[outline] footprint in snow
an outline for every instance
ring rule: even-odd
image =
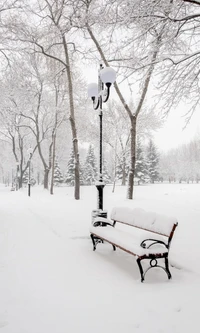
[[[181,312],[181,306],[177,306],[175,309],[176,312]]]
[[[0,328],[4,327],[8,325],[8,322],[0,322]]]

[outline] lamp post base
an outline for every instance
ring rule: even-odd
[[[97,202],[97,209],[92,211],[92,225],[94,222],[95,218],[100,217],[107,218],[107,211],[105,210],[103,210],[103,190],[105,186],[105,184],[102,180],[98,180],[95,185],[97,189],[98,193]]]
[[[105,183],[103,181],[99,181],[95,184],[98,192],[98,196],[97,200],[98,198],[97,206],[99,210],[103,210],[103,190],[105,186]]]
[[[92,224],[94,224],[95,218],[100,217],[107,218],[107,212],[106,210],[96,209],[97,210],[93,210],[92,213]]]

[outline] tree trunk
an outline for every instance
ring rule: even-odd
[[[75,118],[74,106],[73,93],[73,88],[71,72],[69,55],[68,52],[68,48],[65,36],[63,36],[63,44],[65,53],[66,61],[66,67],[68,83],[69,96],[70,112],[70,121],[72,133],[73,145],[74,154],[75,166],[75,181],[74,196],[76,200],[80,200],[80,168],[79,157],[78,142],[76,125]]]
[[[20,190],[23,186],[23,176],[26,169],[24,171],[22,168],[22,164],[21,161],[19,166],[18,173],[18,186]]]
[[[41,148],[39,140],[37,141],[38,145],[38,149],[39,155],[42,161],[44,168],[44,189],[47,189],[48,191],[48,182],[49,172],[50,168],[47,165],[42,154]]]
[[[52,161],[52,174],[51,181],[50,194],[53,195],[54,181],[54,173],[55,163],[55,159],[56,143],[56,133],[54,133],[53,136],[53,146]]]
[[[22,187],[22,177],[20,176],[18,176],[18,189],[21,189]]]
[[[40,172],[38,170],[37,175],[37,183],[39,186],[40,182]]]
[[[114,167],[114,178],[112,192],[113,194],[115,190],[116,180],[116,174],[117,160],[117,140],[115,143],[115,152]]]
[[[130,162],[130,166],[128,178],[127,198],[128,199],[133,199],[134,180],[135,167],[136,151],[136,117],[133,115],[132,114],[131,121],[131,131],[130,129],[131,136],[130,134],[131,144],[130,151],[131,155]]]
[[[126,160],[125,156],[123,156],[122,165],[122,186],[125,186],[126,184]]]
[[[116,182],[116,178],[115,177],[113,184],[112,193],[114,193],[115,189]]]
[[[49,172],[50,171],[48,167],[46,167],[44,171],[44,189],[47,189],[48,191],[49,186],[48,186]]]

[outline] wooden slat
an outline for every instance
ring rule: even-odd
[[[107,242],[112,245],[117,246],[115,247],[119,248],[124,251],[130,254],[138,257],[139,258],[143,258],[147,257],[148,259],[148,255],[144,255],[140,256],[139,255],[132,252],[121,246],[120,246],[117,244],[110,241],[109,240],[99,236],[99,235],[92,233],[92,235],[96,236],[96,237],[101,239]],[[169,252],[167,251],[163,253],[155,253],[157,254],[151,253],[150,256],[152,255],[155,255],[157,257],[164,257],[164,254]]]

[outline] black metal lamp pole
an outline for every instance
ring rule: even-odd
[[[99,210],[103,210],[103,190],[105,185],[103,182],[103,150],[102,146],[103,130],[103,112],[102,108],[103,104],[101,91],[102,93],[104,86],[101,80],[100,76],[100,72],[103,68],[102,64],[100,64],[99,78],[99,176],[98,183],[96,183],[96,187],[98,192],[98,203],[97,207]]]
[[[96,186],[98,193],[97,210],[93,211],[93,218],[97,217],[95,216],[107,217],[107,212],[103,210],[103,190],[105,186],[103,179],[103,162],[102,164],[103,158],[102,138],[103,130],[103,112],[102,107],[103,103],[107,102],[110,94],[110,90],[111,84],[115,82],[115,78],[116,76],[115,72],[112,68],[108,67],[104,68],[102,64],[100,64],[98,79],[98,85],[93,83],[89,85],[88,90],[88,96],[93,100],[93,106],[95,110],[99,109],[99,166],[99,177],[97,183],[96,181]],[[105,83],[106,89],[103,88]]]

